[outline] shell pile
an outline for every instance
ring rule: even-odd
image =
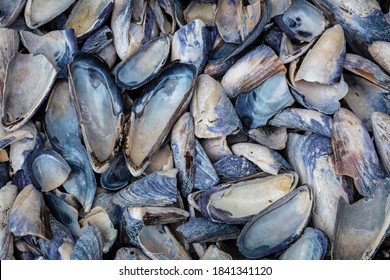
[[[207,1],[151,0],[1,0],[0,8],[0,259],[119,259],[123,260],[160,259],[390,259],[390,23],[389,0],[229,0]]]

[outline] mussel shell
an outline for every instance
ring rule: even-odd
[[[390,174],[390,157],[388,156],[390,153],[390,116],[386,114],[379,112],[374,112],[371,116],[373,130],[375,142],[380,158],[382,162],[387,173]]]
[[[56,69],[59,77],[65,77],[67,69],[66,70],[66,65],[71,63],[75,55],[78,51],[77,43],[75,35],[74,30],[70,29],[65,29],[63,30],[53,31],[41,36],[35,34],[31,32],[25,31],[21,31],[20,34],[23,44],[28,50],[32,55],[41,54],[45,56]]]
[[[27,171],[35,187],[39,188],[43,192],[47,192],[57,188],[63,184],[67,179],[71,171],[71,169],[64,159],[60,155],[54,151],[50,150],[33,150],[27,158],[26,165]]]
[[[170,47],[170,41],[168,37],[164,35],[153,39],[145,44],[136,52],[125,60],[118,64],[115,69],[115,76],[118,86],[131,90],[137,89],[145,84],[155,78],[164,66],[168,58]],[[148,61],[147,66],[143,61]]]
[[[78,1],[75,6],[74,6],[64,27],[70,29],[74,29],[77,39],[81,40],[86,38],[104,24],[105,20],[110,16],[113,8],[113,4],[114,0],[100,0],[96,1],[88,0]]]
[[[183,235],[187,242],[191,243],[196,242],[214,242],[231,239],[236,239],[241,231],[237,226],[213,222],[203,218],[191,217],[188,222],[179,226],[176,230],[179,233]]]
[[[132,207],[159,206],[166,206],[175,203],[177,198],[177,182],[176,178],[177,172],[176,168],[164,171],[155,172],[140,179],[134,182],[127,187],[121,190],[114,195],[113,200],[114,203],[123,207],[127,206]]]
[[[238,180],[255,174],[260,171],[258,167],[253,163],[246,158],[234,155],[228,155],[214,163],[213,166],[216,172],[221,179],[221,181],[226,182]]]
[[[269,126],[265,126],[254,129],[247,130],[247,134],[250,139],[256,143],[263,145],[270,149],[277,150],[281,150],[285,148],[287,140],[287,129],[283,128],[277,127],[271,125]]]
[[[276,201],[291,192],[296,186],[298,182],[298,177],[296,173],[286,173],[275,176],[267,176],[263,178],[248,180],[230,184],[226,184],[209,189],[203,192],[199,200],[199,207],[203,215],[215,222],[237,224],[244,224],[249,221],[252,217],[265,209],[271,205]]]
[[[140,249],[136,248],[132,248],[122,247],[116,253],[115,260],[150,260],[150,258],[145,255]]]
[[[140,247],[145,254],[152,259],[157,260],[187,260],[191,259],[188,253],[182,246],[174,236],[168,226],[162,225],[157,226],[145,226],[139,233],[137,238],[139,242]]]
[[[125,135],[124,149],[128,167],[133,176],[140,176],[147,167],[151,159],[163,143],[176,121],[187,107],[192,96],[192,88],[195,82],[196,70],[194,66],[180,63],[176,63],[165,69],[160,76],[151,83],[145,90],[142,96],[134,102],[131,113],[128,126],[128,131]],[[160,114],[155,114],[158,107]]]
[[[8,63],[14,55],[19,49],[20,39],[19,33],[15,30],[6,28],[0,28],[0,85],[0,96],[2,96],[7,68]],[[1,5],[0,3],[0,10],[2,10]],[[0,21],[0,27],[1,25],[1,19]]]
[[[103,243],[101,234],[97,226],[93,225],[88,225],[83,228],[80,237],[75,244],[71,256],[71,260],[101,260],[103,256]]]
[[[117,190],[122,188],[129,184],[131,179],[131,174],[127,167],[125,158],[123,154],[121,154],[110,161],[108,169],[104,172],[102,174],[100,178],[100,182],[102,187],[109,190]]]
[[[210,23],[214,21],[214,17],[216,9],[216,4],[214,3],[207,3],[195,1],[190,1],[190,2],[183,12],[184,20],[188,23],[196,19],[200,19],[201,20],[205,23]]]
[[[24,15],[27,26],[32,29],[35,29],[54,19],[71,6],[76,0],[65,0],[60,1],[54,0],[28,0],[24,11]]]
[[[9,256],[10,250],[13,246],[12,241],[13,243],[13,238],[10,229],[9,225],[10,211],[14,203],[18,193],[17,186],[10,184],[12,185],[7,185],[1,188],[0,189],[0,221],[2,221],[0,225],[0,259],[5,260]]]
[[[70,67],[71,77],[69,81],[71,86],[73,99],[79,119],[82,133],[92,165],[95,171],[100,173],[107,169],[109,160],[113,158],[121,134],[123,117],[123,101],[119,90],[109,72],[107,65],[94,55],[81,53],[76,55]]]
[[[19,128],[28,122],[39,107],[47,97],[54,82],[57,72],[50,62],[42,55],[24,54],[16,53],[8,64],[2,103],[2,120],[3,128],[8,131],[13,131]]]
[[[245,123],[248,127],[253,128],[266,125],[268,120],[284,108],[293,104],[294,100],[290,92],[284,72],[279,72],[268,79],[257,88],[250,92],[245,94],[241,94],[237,97],[235,108],[243,123]]]
[[[27,0],[4,0],[0,2],[1,19],[0,20],[0,27],[6,27],[12,24],[16,19],[22,11],[25,6]]]
[[[226,95],[226,92],[219,82],[210,76],[205,74],[203,74],[198,76],[193,98],[191,102],[190,109],[191,113],[194,118],[195,126],[195,135],[199,138],[213,138],[222,136],[226,136],[233,133],[242,128],[242,126],[237,114],[231,102]]]
[[[369,52],[375,61],[376,62],[389,74],[390,74],[390,62],[389,58],[390,48],[390,44],[387,40],[387,42],[383,41],[374,41],[368,48]]]
[[[135,220],[142,221],[143,225],[147,226],[154,225],[175,223],[184,222],[191,215],[187,211],[174,207],[128,207],[127,210],[130,217]]]
[[[131,18],[133,2],[132,0],[114,0],[114,5],[111,17],[111,27],[113,31],[114,37],[114,43],[116,52],[122,61],[128,58],[130,54],[129,50],[130,42],[130,36],[129,32],[131,23],[130,17]]]
[[[214,245],[210,245],[201,257],[200,260],[232,260],[232,256],[231,256],[218,248],[218,247]]]
[[[270,122],[271,125],[278,127],[308,131],[325,136],[330,138],[331,136],[332,118],[326,115],[316,111],[312,110],[303,109],[295,108],[287,108],[275,116]]]
[[[219,179],[218,175],[215,170],[208,157],[202,146],[196,138],[195,141],[195,178],[194,187],[197,189],[207,189],[218,184],[220,180]]]
[[[205,24],[200,19],[195,19],[195,20],[186,25],[182,27],[177,31],[175,33],[172,39],[172,46],[171,61],[177,60],[183,63],[194,65],[199,73],[203,70],[208,58],[208,54],[211,49],[212,45],[210,33],[207,28]]]
[[[248,258],[260,258],[282,250],[286,248],[300,236],[310,219],[313,203],[312,191],[309,187],[304,185],[296,189],[256,215],[245,225],[237,241],[237,245],[241,253]]]
[[[360,259],[371,259],[376,252],[386,236],[390,225],[390,183],[388,178],[379,183],[372,197],[368,198],[366,197],[351,205],[342,198],[339,199],[338,208],[338,214],[336,222],[335,243],[333,250],[333,258],[338,260],[343,259],[353,260]]]
[[[47,209],[44,202],[42,193],[31,185],[29,185],[22,190],[17,196],[10,212],[9,221],[9,230],[17,237],[21,237],[29,235],[43,238],[49,240],[51,239],[51,234],[49,224],[49,218]]]
[[[308,42],[312,41],[315,37],[319,36],[325,29],[327,22],[321,11],[314,6],[308,2],[304,0],[294,0],[286,11],[286,12],[281,15],[274,18],[275,21],[279,26],[290,38],[295,40]]]
[[[301,237],[284,252],[278,259],[285,260],[323,260],[327,251],[327,244],[328,244],[326,235],[321,231],[317,229],[307,227],[304,231]]]
[[[270,77],[281,71],[286,72],[286,69],[280,60],[271,48],[265,45],[260,45],[243,56],[228,70],[221,80],[221,84],[226,91],[229,98],[235,98],[242,93],[247,93],[253,90]]]
[[[331,141],[334,157],[336,174],[341,175],[346,175],[353,178],[356,187],[359,193],[364,196],[371,196],[375,190],[378,184],[383,177],[384,173],[380,165],[378,157],[373,144],[369,135],[362,123],[353,113],[348,110],[342,108],[334,115]]]

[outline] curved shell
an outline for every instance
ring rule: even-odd
[[[234,155],[228,155],[217,161],[213,165],[216,172],[221,179],[221,181],[226,182],[238,180],[255,174],[260,171],[258,167],[253,163],[246,158]]]
[[[50,62],[42,55],[24,54],[16,53],[8,64],[2,103],[2,118],[3,128],[8,131],[13,131],[19,128],[28,122],[48,95],[55,80],[57,72]]]
[[[109,160],[113,158],[122,132],[123,110],[123,103],[121,95],[112,78],[106,65],[101,60],[94,56],[89,54],[80,54],[75,57],[70,67],[70,78],[69,80],[73,99],[79,119],[83,137],[91,162],[92,166],[96,172],[101,173],[107,169]]]
[[[221,84],[210,76],[202,73],[197,79],[197,83],[195,89],[194,96],[191,102],[190,111],[194,118],[195,128],[195,135],[199,138],[213,138],[221,136],[226,136],[233,133],[242,128],[242,126],[238,117],[230,100],[227,98],[226,93]]]
[[[215,222],[223,223],[244,224],[249,221],[252,217],[271,205],[276,201],[286,195],[294,189],[298,182],[298,177],[296,173],[286,173],[275,176],[271,176],[218,186],[205,191],[201,195],[199,205],[202,214]]]
[[[389,56],[390,52],[390,44],[389,42],[379,41],[374,41],[368,48],[369,52],[375,61],[376,62],[389,74],[390,74],[390,60]]]
[[[22,11],[25,6],[27,0],[4,0],[0,2],[0,11],[2,11],[2,16],[0,20],[0,27],[6,27],[11,25],[16,19]]]
[[[250,139],[256,143],[260,144],[270,149],[276,150],[280,150],[284,149],[287,141],[287,129],[273,126],[269,126],[265,126],[254,129],[252,129],[248,130],[247,134]]]
[[[161,70],[164,66],[168,58],[170,47],[170,41],[168,37],[163,35],[152,40],[143,45],[138,51],[117,65],[115,69],[115,76],[118,86],[131,90],[137,89],[153,79]],[[143,63],[148,60],[147,64]]]
[[[388,174],[390,174],[390,157],[388,156],[390,153],[390,116],[386,114],[379,112],[374,112],[371,117],[374,136],[375,142],[379,155],[384,166]]]
[[[109,190],[117,190],[122,188],[129,184],[131,179],[131,174],[127,167],[125,158],[123,154],[121,154],[110,161],[108,169],[104,172],[102,174],[100,178],[100,182],[102,187]]]
[[[75,244],[71,256],[71,260],[101,260],[103,256],[103,243],[101,234],[97,226],[93,225],[88,225],[84,227],[80,236],[80,237]]]
[[[300,236],[310,219],[313,203],[312,191],[309,187],[304,185],[296,189],[253,217],[252,220],[245,225],[237,241],[237,245],[241,253],[248,258],[260,258],[282,250],[286,248]],[[282,228],[279,226],[283,224]]]
[[[102,26],[105,21],[110,15],[113,8],[113,4],[114,0],[100,0],[96,1],[90,0],[85,0],[83,1],[78,1],[72,10],[64,27],[65,28],[74,29],[77,39],[81,40],[86,38],[92,33]]]
[[[192,96],[192,88],[195,82],[196,72],[195,67],[185,64],[178,63],[166,68],[165,71],[146,88],[142,96],[134,102],[131,113],[128,126],[128,132],[125,134],[124,149],[128,167],[133,176],[140,176],[149,164],[151,159],[163,143],[174,124],[184,110],[186,110]],[[159,108],[159,114],[155,114],[156,108]]]
[[[35,29],[41,26],[55,18],[70,7],[76,0],[64,0],[60,1],[56,0],[28,0],[24,11],[24,15],[27,26],[32,29]]]

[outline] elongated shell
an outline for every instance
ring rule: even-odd
[[[121,190],[114,195],[113,200],[114,203],[123,207],[126,206],[134,207],[157,206],[164,206],[172,204],[176,202],[177,194],[177,182],[176,177],[177,173],[177,169],[169,169],[171,170],[156,172],[134,182],[127,187]]]
[[[27,26],[32,29],[35,29],[41,26],[55,18],[71,6],[76,0],[65,0],[61,1],[53,0],[28,0],[24,11],[24,15]]]
[[[2,15],[0,21],[0,27],[6,27],[10,25],[14,22],[21,12],[25,6],[27,0],[4,0],[0,2],[0,10],[2,11]]]
[[[80,54],[75,57],[70,68],[70,80],[69,80],[76,109],[79,119],[84,142],[85,142],[92,166],[96,172],[101,173],[107,169],[109,160],[113,158],[122,130],[123,106],[122,98],[119,91],[110,75],[109,70],[105,64],[95,56],[88,54]]]
[[[379,41],[374,41],[368,48],[369,51],[374,60],[381,66],[383,67],[388,74],[390,74],[390,61],[389,57],[390,49],[390,44],[389,42]]]
[[[252,218],[252,220],[245,225],[237,241],[237,245],[241,253],[248,258],[260,258],[282,250],[286,248],[299,237],[309,221],[313,204],[312,190],[305,185],[298,188],[273,204]]]
[[[127,59],[130,55],[129,49],[130,47],[130,35],[129,33],[131,22],[130,18],[133,11],[133,0],[115,0],[111,18],[111,27],[113,31],[114,37],[114,43],[116,52],[121,60]]]
[[[13,252],[12,251],[13,245],[13,238],[10,230],[9,221],[10,215],[10,211],[14,203],[17,196],[17,187],[14,185],[6,185],[0,189],[0,221],[2,221],[0,225],[0,260],[4,260],[9,257],[9,253]]]
[[[334,155],[335,167],[336,173],[340,175],[346,175],[352,177],[359,193],[364,196],[371,196],[375,190],[379,182],[383,177],[383,172],[379,164],[379,160],[373,144],[367,131],[364,127],[362,123],[354,114],[347,110],[342,108],[334,115],[332,133],[332,147]]]
[[[190,101],[192,94],[192,88],[195,82],[196,71],[194,66],[183,64],[174,64],[169,67],[152,83],[145,90],[141,98],[137,99],[134,104],[131,113],[128,132],[125,135],[125,140],[124,149],[128,167],[133,176],[140,176],[147,167],[151,159],[158,149],[162,144],[176,121],[187,107]],[[155,114],[158,107],[159,113]]]
[[[167,36],[160,36],[146,43],[135,53],[117,65],[115,69],[115,76],[117,84],[121,87],[132,90],[141,87],[154,78],[161,70],[164,66],[168,58],[170,47],[170,41]],[[143,63],[148,60],[147,64]]]
[[[262,178],[244,181],[236,183],[223,185],[206,190],[201,195],[199,205],[202,214],[215,222],[239,224],[243,224],[247,222],[254,216],[293,190],[296,186],[298,182],[298,177],[296,173],[286,173],[275,176],[269,176]]]
[[[8,131],[16,130],[28,122],[48,95],[55,80],[57,72],[50,62],[42,55],[24,54],[16,53],[10,61],[8,65],[2,103],[2,118],[3,128]]]

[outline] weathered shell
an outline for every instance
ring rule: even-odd
[[[67,179],[71,171],[71,169],[64,159],[60,155],[54,151],[50,150],[33,150],[27,158],[26,164],[26,168],[31,179],[35,187],[40,188],[41,192],[46,192],[51,191],[57,188],[63,184]]]
[[[388,174],[390,174],[390,156],[389,158],[390,152],[390,116],[380,112],[374,112],[371,117],[374,136],[376,146],[381,160]]]
[[[200,142],[206,153],[211,162],[215,162],[224,157],[233,154],[230,149],[227,143],[226,136],[222,136],[222,137],[211,138],[207,139],[201,139]]]
[[[78,211],[74,208],[58,197],[50,192],[45,193],[45,201],[49,209],[54,218],[63,224],[71,233],[75,238],[79,237],[81,233],[80,228],[78,221]]]
[[[253,217],[252,220],[245,225],[237,241],[237,245],[241,253],[248,258],[260,258],[282,250],[286,248],[300,236],[310,219],[313,203],[312,191],[309,187],[304,185],[296,189]]]
[[[101,234],[102,242],[102,249],[103,253],[108,253],[115,241],[117,236],[117,231],[111,221],[107,213],[103,208],[98,207],[92,209],[84,218],[79,221],[82,228],[89,225],[95,225],[99,230]],[[82,237],[82,233],[80,237]]]
[[[295,81],[304,80],[308,82],[314,82],[329,85],[335,84],[340,82],[343,69],[343,63],[346,53],[346,46],[343,28],[339,25],[335,25],[335,26],[326,30],[317,42],[304,58],[300,67],[295,77]]]
[[[48,212],[44,202],[42,193],[31,185],[29,185],[20,192],[16,198],[9,215],[9,229],[15,237],[21,237],[29,235],[40,237],[48,240],[51,239],[51,234],[49,224]]]
[[[270,126],[265,126],[254,129],[247,130],[247,134],[250,139],[255,142],[264,146],[265,146],[270,149],[276,150],[280,150],[284,149],[287,141],[287,129],[278,127]]]
[[[147,226],[142,229],[139,233],[137,237],[139,241],[140,247],[145,254],[152,259],[159,260],[187,260],[191,259],[188,253],[182,246],[174,236],[167,226],[161,225],[163,226]]]
[[[375,41],[390,41],[390,35],[388,31],[390,26],[380,9],[379,4],[374,0],[345,0],[341,1],[337,0],[313,0],[313,2],[318,8],[322,10],[327,17],[334,24],[338,23],[342,26],[345,32],[345,36],[352,50],[357,53],[368,53],[367,45]]]
[[[324,259],[327,249],[327,238],[325,234],[321,231],[317,229],[307,227],[304,231],[301,237],[284,252],[278,259],[285,260],[320,260]]]
[[[35,29],[54,19],[71,6],[76,0],[55,1],[57,0],[28,0],[24,11],[24,15],[27,26],[32,29]]]
[[[2,100],[2,96],[5,80],[6,73],[8,64],[11,59],[18,50],[19,49],[20,39],[19,34],[16,30],[5,28],[0,28],[0,95]],[[0,20],[0,25],[1,27],[2,20]],[[0,10],[2,10],[1,5],[0,3]]]
[[[313,110],[302,109],[294,108],[288,108],[283,111],[275,116],[270,122],[271,125],[278,127],[308,131],[322,135],[330,138],[331,136],[332,118],[326,115]]]
[[[294,102],[287,84],[285,73],[279,72],[268,79],[257,88],[248,93],[239,95],[236,101],[235,108],[242,122],[246,124],[248,127],[253,128],[266,125],[269,119],[286,107],[291,106]]]
[[[226,136],[233,133],[242,128],[242,126],[237,114],[231,102],[226,95],[226,92],[223,88],[220,83],[208,75],[203,74],[198,77],[193,99],[192,98],[190,109],[194,118],[195,128],[195,135],[199,138],[211,138],[223,136]]]
[[[246,158],[234,155],[229,155],[214,163],[213,166],[216,172],[221,179],[221,181],[226,182],[238,180],[255,174],[260,171],[258,167],[253,163]]]
[[[53,89],[45,115],[45,126],[47,135],[53,149],[61,155],[71,168],[71,171],[66,182],[64,183],[64,187],[67,192],[75,196],[81,204],[86,212],[89,212],[95,195],[96,187],[96,183],[95,176],[89,161],[87,152],[81,142],[80,137],[81,132],[78,123],[78,119],[75,107],[71,100],[68,84],[65,80],[59,80]]]
[[[115,0],[111,17],[111,27],[113,31],[114,36],[114,43],[116,52],[121,60],[127,59],[130,55],[130,50],[129,52],[130,44],[130,35],[129,33],[131,22],[130,18],[132,13],[133,0]]]
[[[285,173],[275,176],[267,176],[263,178],[254,179],[230,184],[226,184],[212,188],[203,192],[199,201],[199,207],[204,216],[215,222],[239,224],[244,224],[249,221],[252,217],[271,205],[276,201],[286,195],[294,189],[298,182],[298,177],[296,173]]]
[[[210,51],[212,46],[211,37],[207,29],[205,24],[200,19],[195,19],[195,20],[186,25],[182,27],[177,31],[175,33],[172,39],[172,47],[171,60],[173,61],[177,60],[183,63],[194,65],[199,73],[203,70],[207,60],[209,51]]]
[[[338,212],[336,224],[335,243],[333,251],[333,259],[347,259],[351,260],[362,259],[371,259],[386,236],[390,225],[390,183],[387,178],[379,183],[371,198],[364,198],[351,205],[350,205],[340,197],[338,205]]]
[[[186,197],[190,193],[191,193],[194,186],[195,178],[195,143],[194,126],[194,122],[193,118],[190,113],[184,113],[179,119],[174,126],[171,133],[171,145],[173,157],[176,169],[178,169],[179,180],[178,181],[178,187],[183,197]]]
[[[19,128],[28,122],[48,95],[55,80],[57,72],[50,62],[42,55],[24,54],[16,53],[8,64],[2,103],[2,120],[3,128],[8,131],[13,131]],[[23,100],[22,104],[19,100]]]
[[[278,152],[271,150],[259,144],[247,143],[238,143],[231,146],[232,150],[235,155],[244,157],[251,161],[255,164],[262,170],[271,174],[276,175],[279,173],[280,169],[290,169],[290,166],[283,158]]]
[[[192,95],[192,88],[195,82],[196,71],[194,66],[178,63],[166,68],[164,72],[147,87],[141,97],[135,101],[131,112],[129,128],[125,136],[125,140],[124,149],[128,167],[134,176],[140,176],[147,167],[151,159],[158,149],[162,144],[176,121],[187,107]],[[159,108],[159,114],[155,114],[156,108]],[[144,131],[148,131],[147,135]]]
[[[170,47],[170,39],[166,36],[161,36],[156,38],[155,38],[145,44],[133,54],[116,66],[115,73],[116,83],[121,87],[132,90],[141,87],[154,78],[161,70],[164,66],[168,58]],[[143,61],[148,61],[147,66]]]
[[[150,163],[145,171],[148,174],[158,171],[168,170],[174,168],[174,165],[172,151],[169,144],[167,144],[159,149],[153,157]]]
[[[286,69],[280,60],[271,48],[265,45],[261,45],[246,54],[241,58],[226,72],[221,81],[221,85],[226,91],[227,96],[230,98],[235,98],[242,93],[247,93],[257,88],[260,84],[268,79],[268,78],[281,71],[286,72]]]
[[[248,5],[244,7],[243,1],[219,1],[215,15],[215,23],[218,29],[219,33],[225,42],[240,44],[245,40],[252,31],[255,26],[259,20],[261,15],[261,1],[251,1]]]
[[[74,30],[70,29],[61,30],[53,31],[41,36],[35,34],[31,32],[25,31],[21,31],[20,34],[23,44],[28,50],[32,55],[41,54],[45,56],[56,69],[59,77],[65,77],[67,69],[66,70],[66,65],[71,63],[75,55],[78,51],[78,49],[75,35]]]
[[[195,140],[195,178],[194,187],[197,189],[207,189],[219,183],[219,178],[208,157],[202,146],[196,138]]]
[[[307,43],[301,43],[294,41],[287,37],[287,35],[283,33],[280,44],[278,45],[280,50],[279,51],[279,56],[284,65],[298,59],[299,58],[303,55],[315,44],[316,40],[312,40],[311,42]]]
[[[390,89],[386,90],[374,84],[363,78],[354,75],[346,74],[344,76],[349,88],[348,93],[344,98],[348,106],[351,110],[363,123],[366,129],[370,132],[372,131],[371,115],[375,112],[382,112],[386,114],[390,114],[390,103],[389,99],[390,93]]]
[[[286,12],[279,16],[274,18],[275,21],[279,26],[290,38],[295,40],[308,42],[312,41],[315,37],[319,36],[325,29],[327,22],[323,15],[321,11],[308,2],[304,0],[294,0],[286,11]]]
[[[88,0],[84,0],[82,1],[78,1],[75,6],[74,6],[64,27],[70,29],[74,29],[77,38],[80,40],[85,38],[102,26],[105,21],[110,15],[113,8],[113,4],[114,0],[100,0],[96,1]]]
[[[137,220],[141,221],[146,226],[162,224],[166,224],[184,222],[189,216],[188,212],[179,208],[173,207],[128,207],[127,210],[131,218]]]
[[[371,196],[375,190],[381,178],[383,178],[383,171],[380,166],[378,157],[373,144],[367,131],[360,120],[352,113],[345,109],[341,108],[334,116],[333,120],[332,137],[332,147],[334,155],[335,167],[336,173],[340,175],[346,175],[352,177],[359,193],[364,196]]]
[[[206,219],[202,218],[195,217],[191,217],[188,222],[180,226],[175,230],[179,233],[183,235],[187,242],[191,243],[196,242],[214,242],[231,239],[236,239],[241,231],[237,226],[219,223],[215,223]]]
[[[114,81],[110,75],[109,70],[105,64],[95,56],[88,54],[78,54],[72,62],[70,69],[70,79],[69,79],[71,90],[79,120],[83,137],[92,166],[96,172],[101,173],[107,169],[109,160],[113,158],[117,144],[122,130],[123,104],[119,89],[115,85]]]
[[[177,169],[169,169],[171,170],[157,172],[153,173],[134,182],[127,187],[121,190],[114,195],[113,200],[114,203],[123,207],[127,206],[134,207],[157,206],[165,206],[170,205],[176,202],[177,190],[177,182],[176,177],[177,173]]]
[[[337,208],[335,206],[339,198],[342,197],[348,202],[352,202],[351,184],[341,176],[337,176],[333,160],[333,155],[331,147],[331,142],[330,138],[315,134],[307,135],[302,135],[294,133],[289,133],[288,138],[287,151],[288,159],[294,169],[299,175],[300,180],[303,184],[307,184],[312,187],[315,203],[313,209],[312,222],[313,226],[325,232],[329,238],[332,245],[334,240],[334,234],[336,223]]]
[[[121,208],[118,205],[114,204],[112,200],[113,200],[114,192],[108,191],[102,188],[98,188],[97,191],[92,207],[92,208],[99,207],[104,209],[109,216],[112,222],[116,227],[119,223],[119,220],[122,214]]]
[[[376,64],[370,60],[360,56],[351,53],[347,53],[344,62],[344,69],[348,70],[357,75],[362,77],[379,86],[388,90],[390,90],[390,77]]]
[[[101,260],[103,255],[103,243],[101,234],[97,226],[93,225],[88,225],[83,228],[80,237],[74,246],[71,256],[71,260]]]
[[[379,41],[374,41],[368,48],[369,52],[375,61],[376,62],[389,74],[390,74],[390,62],[389,58],[390,48],[390,44],[389,42]]]

